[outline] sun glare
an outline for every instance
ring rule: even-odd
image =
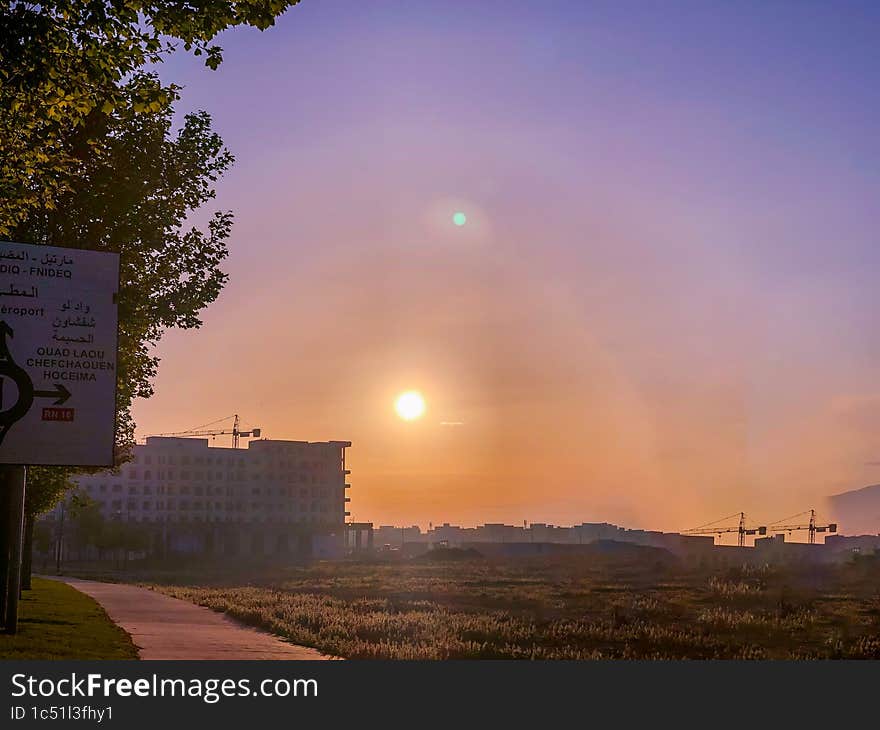
[[[399,395],[395,403],[395,408],[400,418],[409,421],[420,418],[424,414],[426,407],[424,399],[420,393],[416,391],[408,391]]]

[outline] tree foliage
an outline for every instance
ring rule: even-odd
[[[54,506],[60,497],[73,486],[70,480],[71,470],[57,467],[29,467],[27,471],[26,512],[30,517],[46,512]]]
[[[159,359],[151,351],[167,328],[192,328],[201,325],[200,311],[218,297],[227,277],[220,267],[228,252],[226,242],[232,226],[232,213],[216,211],[203,228],[185,225],[190,214],[215,196],[214,183],[232,164],[233,158],[211,126],[210,116],[203,111],[187,115],[177,131],[173,131],[174,106],[170,105],[149,114],[136,113],[128,103],[108,114],[96,113],[62,140],[68,150],[82,150],[90,138],[101,137],[103,154],[83,156],[79,185],[57,195],[55,207],[34,209],[12,232],[15,241],[119,252],[120,258],[118,379],[116,439],[120,461],[135,432],[129,409],[134,398],[150,396]],[[29,491],[39,493],[32,504],[41,506],[32,515],[52,506],[45,501],[64,492],[68,469],[31,469]],[[138,75],[122,91],[134,95],[147,84],[160,85],[156,76]]]
[[[124,446],[134,435],[129,410],[133,397],[150,397],[158,359],[149,353],[167,327],[191,328],[200,326],[199,312],[218,296],[227,277],[218,267],[227,254],[226,242],[233,220],[230,212],[216,212],[204,230],[184,225],[188,216],[215,195],[213,184],[231,165],[233,158],[211,126],[210,116],[204,112],[187,115],[177,134],[172,134],[173,107],[169,105],[157,113],[139,114],[126,107],[109,115],[99,114],[64,142],[71,149],[77,149],[89,136],[100,135],[105,154],[84,158],[80,186],[59,195],[54,208],[34,211],[12,232],[15,241],[112,251],[120,253],[119,332],[117,443]],[[131,85],[132,94],[146,82],[159,83],[155,76],[135,79]]]
[[[164,0],[50,0],[40,3],[0,0],[0,235],[5,235],[35,209],[55,209],[59,196],[75,187],[84,171],[83,157],[64,143],[73,129],[89,129],[95,114],[156,113],[171,104],[170,90],[141,77],[142,85],[130,83],[134,75],[179,48],[204,57],[206,65],[215,69],[222,59],[222,49],[212,41],[222,30],[246,24],[263,30],[274,24],[275,17],[300,0],[198,0],[187,2]],[[104,152],[101,134],[86,134],[81,141],[90,156]]]

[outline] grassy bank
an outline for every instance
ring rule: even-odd
[[[692,571],[575,561],[474,562],[452,565],[404,564],[324,564],[305,569],[281,569],[274,579],[221,585],[153,586],[157,590],[200,604],[330,654],[351,658],[514,658],[537,659],[661,658],[880,658],[880,565],[875,560],[857,565]]]
[[[137,659],[137,652],[128,635],[111,621],[101,607],[91,598],[61,582],[36,578],[33,581],[33,590],[24,592],[19,611],[19,631],[16,635],[0,634],[0,660],[29,659]]]

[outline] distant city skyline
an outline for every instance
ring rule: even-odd
[[[162,359],[154,397],[135,406],[139,435],[180,430],[236,412],[271,439],[351,440],[352,516],[380,523],[427,523],[435,514],[458,523],[591,520],[673,531],[739,510],[781,515],[809,508],[825,496],[880,481],[876,443],[880,414],[876,207],[880,190],[876,50],[880,36],[880,7],[873,4],[737,3],[685,2],[669,7],[623,3],[396,2],[302,2],[264,34],[241,29],[221,36],[226,62],[214,73],[182,54],[168,60],[159,73],[185,86],[179,112],[205,108],[239,163],[220,184],[215,207],[235,211],[228,288],[206,314],[202,330],[168,334],[157,350]],[[423,395],[424,415],[406,421],[394,404],[408,390]]]

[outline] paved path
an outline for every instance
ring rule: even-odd
[[[105,610],[111,619],[128,633],[137,647],[140,658],[146,660],[313,660],[331,658],[313,649],[289,643],[271,634],[239,623],[223,614],[151,590],[123,584],[106,583],[70,578],[57,578],[96,600]]]

